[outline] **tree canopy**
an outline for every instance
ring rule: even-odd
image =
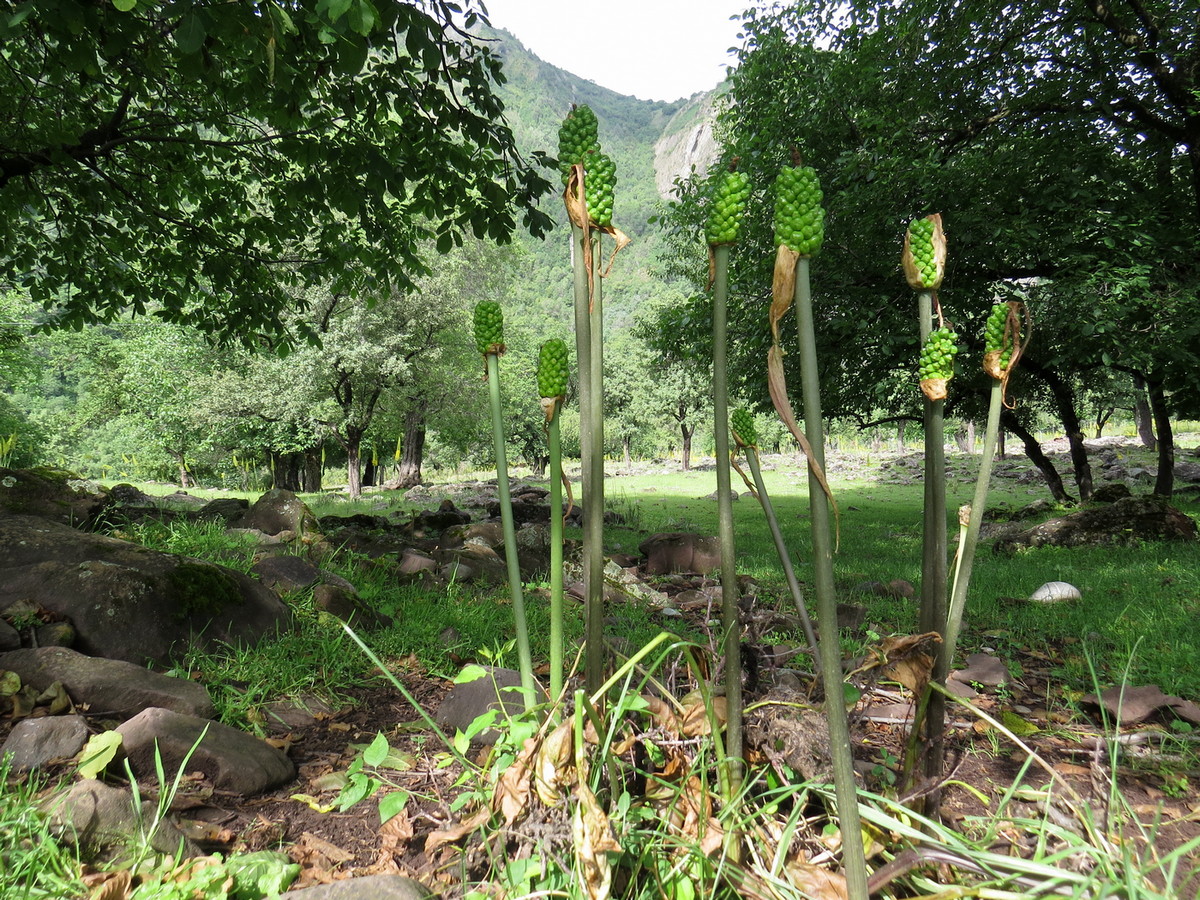
[[[405,290],[425,269],[419,248],[432,237],[439,252],[461,243],[465,234],[505,242],[519,226],[541,235],[550,223],[535,202],[550,186],[539,173],[542,157],[522,158],[493,89],[504,78],[497,56],[465,32],[481,18],[480,5],[428,0],[414,4],[397,0],[237,0],[233,2],[118,0],[29,0],[0,10],[0,195],[8,212],[0,223],[0,281],[27,292],[49,312],[48,324],[71,326],[112,319],[129,309],[197,327],[215,337],[253,343],[311,336],[311,327],[289,328],[285,314],[305,285],[321,284],[334,292]]]
[[[749,12],[742,26],[745,42],[719,129],[726,159],[737,157],[769,212],[771,183],[795,146],[821,176],[828,216],[825,247],[813,263],[826,412],[843,417],[916,414],[916,305],[898,269],[901,240],[909,220],[933,212],[943,213],[950,242],[949,267],[941,295],[946,314],[978,353],[981,322],[993,302],[1020,293],[1032,302],[1038,332],[1016,386],[1024,397],[1050,396],[1068,432],[1078,432],[1068,413],[1079,381],[1101,367],[1123,368],[1161,387],[1160,400],[1180,410],[1184,384],[1179,375],[1199,363],[1195,341],[1200,279],[1194,251],[1200,220],[1196,76],[1200,45],[1194,6],[1179,0],[1024,0],[999,7],[983,0],[887,2],[819,0]],[[772,253],[770,221],[755,215],[734,255],[731,292],[748,300],[731,308],[731,361],[743,394],[764,403],[768,297]],[[694,181],[672,213],[681,263],[698,285],[705,275],[694,244],[707,184]],[[689,304],[667,310],[661,328],[696,349],[706,342],[703,294]],[[968,416],[973,394],[969,370],[951,399]]]

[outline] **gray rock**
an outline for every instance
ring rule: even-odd
[[[69,524],[87,521],[104,502],[104,496],[95,484],[77,482],[69,472],[47,469],[19,470],[0,467],[0,512],[41,518],[61,524]]]
[[[243,517],[249,509],[249,502],[242,498],[217,498],[210,501],[195,514],[198,520],[213,520],[218,519],[230,523]]]
[[[400,557],[399,572],[406,575],[414,575],[426,571],[434,571],[437,567],[437,562],[433,557],[421,551],[409,548],[404,550]]]
[[[302,590],[316,584],[320,577],[320,570],[313,564],[302,557],[291,554],[280,554],[265,557],[256,562],[251,569],[251,573],[258,576],[263,584],[280,594],[284,594]]]
[[[1170,505],[1166,500],[1152,496],[1135,496],[1118,500],[1114,503],[1087,508],[1043,523],[1027,531],[1014,535],[1005,535],[996,541],[994,548],[997,552],[1014,552],[1023,547],[1054,546],[1092,546],[1136,544],[1143,541],[1176,540],[1194,542],[1197,538],[1197,524],[1191,517]]]
[[[291,626],[291,612],[276,595],[249,576],[213,563],[149,549],[109,537],[86,533],[33,516],[0,516],[0,613],[20,600],[70,619],[77,632],[76,646],[85,653],[139,664],[169,661],[174,647],[194,635],[200,645],[251,644],[266,634]]]
[[[122,850],[140,841],[144,825],[153,821],[156,809],[149,800],[143,802],[140,812],[134,806],[131,790],[109,786],[97,780],[81,780],[65,792],[52,796],[43,806],[55,831],[65,839],[73,840],[93,853],[103,854],[112,849]],[[149,843],[157,852],[175,855],[181,850],[186,857],[201,855],[202,851],[169,819],[163,819],[150,837]]]
[[[149,708],[119,726],[117,730],[122,736],[124,751],[137,777],[153,776],[156,770],[155,755],[161,756],[163,766],[168,773],[177,772],[192,747],[200,741],[187,763],[186,770],[203,772],[218,789],[249,795],[257,794],[290,780],[295,774],[295,767],[286,754],[254,736],[222,724],[160,708]]]
[[[440,549],[434,551],[433,556],[442,566],[458,566],[455,576],[458,581],[478,579],[487,583],[498,584],[506,583],[507,577],[507,564],[501,556],[488,547],[473,544],[453,549]]]
[[[203,717],[215,716],[215,709],[206,689],[195,682],[167,676],[124,661],[90,657],[66,648],[45,647],[13,651],[0,655],[0,668],[16,672],[24,683],[42,691],[60,681],[75,704],[88,706],[93,715],[132,716],[149,707],[162,707],[186,714]]]
[[[0,759],[11,754],[10,763],[14,769],[23,770],[41,767],[54,759],[71,759],[82,749],[87,740],[88,730],[84,719],[77,715],[68,715],[25,719],[15,724],[8,738],[0,748]]]
[[[391,621],[367,606],[352,587],[348,589],[340,584],[320,583],[313,588],[313,599],[315,607],[330,614],[343,621],[358,627],[370,629],[384,627]]]
[[[321,698],[309,695],[270,702],[260,707],[267,728],[274,732],[282,733],[314,724],[319,716],[329,717],[333,712],[332,708]]]
[[[328,884],[316,885],[286,894],[289,900],[354,900],[425,900],[434,896],[431,891],[419,882],[404,876],[381,874],[336,881]]]
[[[281,535],[286,532],[290,532],[294,535],[304,535],[318,532],[317,520],[311,511],[293,492],[282,489],[272,489],[258,499],[244,516],[234,523],[239,528],[252,529],[267,535]]]
[[[440,704],[436,718],[439,725],[451,731],[466,731],[474,720],[490,710],[504,711],[513,716],[523,711],[520,692],[511,688],[521,688],[521,674],[515,670],[493,667],[480,667],[484,673],[482,677],[455,684]],[[488,728],[472,739],[479,744],[494,744],[499,735],[496,730]]]
[[[8,623],[0,618],[0,652],[5,652],[20,648],[21,644],[21,638],[19,632]]]
[[[710,573],[720,567],[720,545],[715,537],[683,532],[653,534],[639,545],[640,552],[647,558],[646,572],[649,576],[677,572]]]

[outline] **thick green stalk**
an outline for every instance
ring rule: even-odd
[[[944,637],[947,611],[947,524],[944,446],[944,401],[933,401],[925,397],[923,415],[925,450],[923,555],[919,630],[923,633],[936,631]],[[943,735],[945,716],[945,698],[935,692],[930,696],[924,719],[923,770],[927,777],[937,779],[941,777],[943,765]],[[932,331],[932,292],[923,291],[918,294],[920,339],[922,347]],[[947,674],[939,658],[934,667],[933,680],[943,684]],[[931,794],[924,813],[936,819],[936,797]]]
[[[815,666],[819,656],[818,641],[809,616],[802,589],[796,576],[789,552],[762,477],[757,449],[749,446],[746,450],[746,456],[759,499],[772,534],[773,540],[784,571],[785,577],[812,652]]]
[[[501,403],[498,361],[498,353],[490,352],[486,356],[498,485],[498,499],[500,503],[508,577],[515,621],[516,639],[524,705],[527,710],[536,702],[536,684],[534,679],[526,614],[524,604],[514,522],[512,511]]]
[[[589,693],[594,693],[602,681],[605,665],[603,634],[603,430],[601,298],[598,272],[599,248],[593,253],[593,271],[589,272],[585,250],[592,237],[582,228],[573,224],[574,304],[576,344],[579,374],[580,426],[582,466],[582,501],[584,506],[583,541],[583,576],[585,600],[585,681]],[[595,280],[594,294],[589,288]]]
[[[724,637],[725,683],[727,709],[726,750],[729,763],[722,787],[728,802],[740,791],[743,764],[741,634],[739,604],[740,591],[737,580],[731,489],[728,412],[727,345],[727,315],[729,244],[714,246],[715,276],[713,291],[713,381],[718,509],[718,532],[721,556],[722,622]]]
[[[564,672],[563,623],[563,519],[561,445],[559,420],[560,402],[556,401],[547,427],[550,462],[549,468],[550,488],[550,689],[552,702],[556,702],[561,698]]]
[[[846,877],[849,900],[868,900],[867,874],[848,723],[842,686],[844,682],[837,619],[837,603],[833,576],[829,505],[823,489],[810,464],[808,478],[813,565],[819,623],[822,630],[819,646],[820,669],[826,696],[825,704],[829,730],[839,825],[842,837],[843,870]],[[798,322],[805,432],[813,455],[812,463],[824,470],[824,438],[820,397],[820,384],[813,318],[808,257],[799,259],[795,290],[795,304]]]
[[[941,661],[940,670],[948,673],[952,665],[961,624],[987,496],[997,443],[999,420],[1002,409],[1003,388],[1001,382],[993,379],[990,396],[988,419],[980,467],[966,532],[962,538],[954,573],[953,586],[944,638],[940,653]]]
[[[599,684],[604,676],[607,658],[604,640],[604,547],[603,540],[604,518],[604,455],[603,334],[601,259],[601,242],[597,236],[593,252],[593,280],[590,329],[591,357],[589,404],[588,415],[591,420],[592,440],[592,454],[587,464],[591,471],[591,493],[585,500],[585,542],[587,614],[587,684]]]

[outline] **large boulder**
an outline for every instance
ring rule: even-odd
[[[253,504],[245,515],[234,523],[237,527],[255,530],[267,535],[280,535],[286,532],[296,536],[300,536],[319,532],[317,519],[311,511],[293,492],[283,489],[272,489],[266,493]]]
[[[1048,521],[1017,534],[1007,534],[997,539],[994,549],[998,552],[1013,552],[1024,547],[1055,546],[1071,547],[1122,544],[1136,544],[1146,541],[1180,540],[1194,542],[1197,538],[1197,524],[1191,517],[1172,506],[1163,498],[1151,495],[1126,497],[1111,503],[1081,510]]]
[[[688,572],[699,574],[708,574],[720,567],[720,544],[716,537],[683,532],[655,533],[639,544],[639,550],[646,558],[646,574],[653,575]]]
[[[79,480],[71,473],[53,469],[16,470],[0,467],[0,514],[16,514],[41,517],[63,524],[79,524],[88,521],[105,500],[97,485]]]
[[[0,654],[0,670],[15,672],[24,684],[32,685],[39,693],[60,682],[73,702],[84,705],[95,715],[128,717],[135,715],[148,707],[165,707],[177,712],[208,718],[215,715],[215,708],[206,689],[196,682],[169,676],[126,661],[91,657],[63,647],[38,647]]]
[[[86,533],[36,516],[0,516],[0,613],[20,600],[70,619],[77,632],[76,648],[88,654],[143,664],[147,661],[167,662],[176,644],[194,638],[205,644],[248,644],[291,624],[291,612],[277,595],[247,575],[205,561],[152,550],[117,539]]]

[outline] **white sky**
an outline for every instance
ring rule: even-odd
[[[752,0],[518,0],[483,0],[493,26],[509,31],[540,59],[613,90],[645,100],[674,100],[714,88],[724,79],[726,67],[735,61],[726,51],[738,45],[739,22],[729,20],[754,4]]]

